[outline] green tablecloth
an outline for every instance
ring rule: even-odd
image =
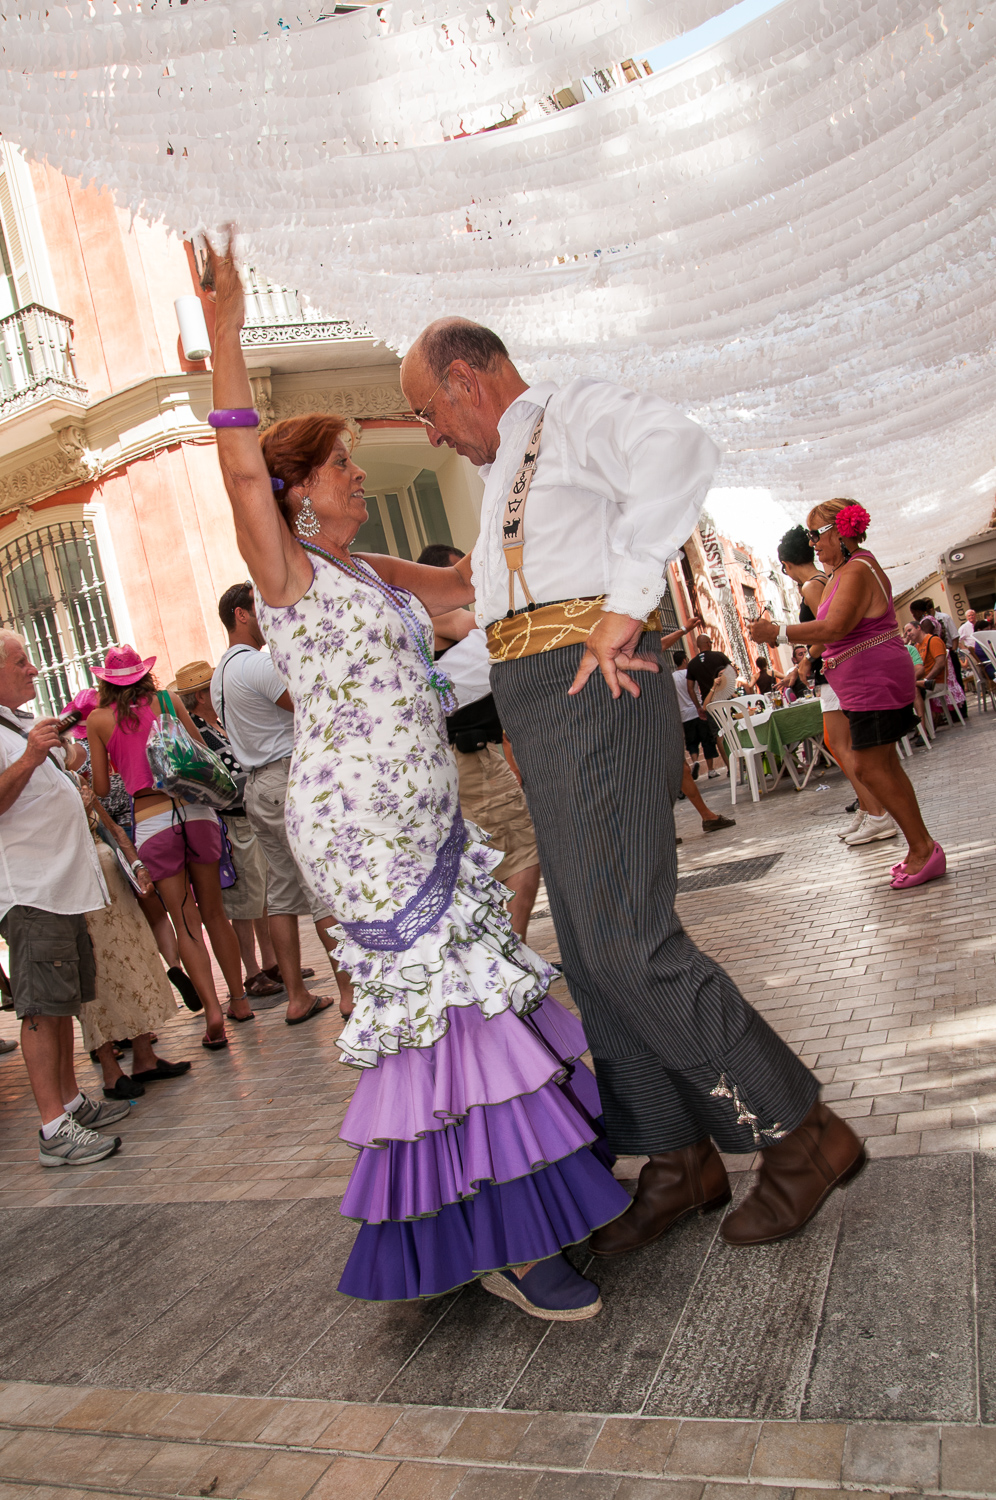
[[[798,703],[772,713],[768,719],[760,723],[754,722],[752,727],[760,744],[771,750],[778,760],[784,759],[785,747],[810,737],[822,738],[822,710],[818,698]],[[740,738],[745,747],[749,747],[750,740],[746,730],[740,730]]]

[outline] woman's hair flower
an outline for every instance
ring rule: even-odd
[[[278,477],[271,477],[271,487],[275,494],[283,491],[285,487],[284,481]]]
[[[859,503],[852,503],[838,512],[834,519],[835,528],[839,536],[843,538],[852,538],[863,536],[870,526],[871,518],[868,512]]]

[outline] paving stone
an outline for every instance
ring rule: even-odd
[[[464,1459],[477,1462],[484,1460],[510,1462],[515,1449],[525,1436],[531,1423],[529,1416],[511,1412],[471,1413],[467,1414],[443,1451],[447,1459]]]
[[[922,1489],[935,1489],[938,1485],[940,1448],[939,1428],[908,1425],[851,1424],[848,1428],[842,1470],[843,1483],[866,1483],[889,1486],[895,1490],[907,1488]]]
[[[765,1422],[762,1427],[751,1469],[751,1478],[763,1479],[839,1481],[840,1477],[846,1430],[844,1424]]]
[[[342,1411],[342,1404],[316,1401],[295,1401],[289,1400],[282,1403],[282,1407],[266,1424],[260,1431],[256,1440],[262,1444],[281,1444],[308,1447],[327,1429],[331,1421]]]
[[[265,1449],[230,1447],[220,1447],[216,1449],[206,1449],[205,1461],[189,1481],[189,1494],[193,1496],[210,1495],[213,1500],[228,1500],[241,1495],[243,1489],[272,1455]]]
[[[705,1257],[719,1230],[719,1214],[688,1217],[654,1244],[618,1259],[590,1261],[584,1272],[601,1287],[604,1306],[598,1317],[579,1324],[553,1324],[505,1404],[516,1410],[552,1409],[603,1412],[637,1412],[643,1406]]]
[[[540,1478],[539,1472],[531,1470],[503,1469],[469,1469],[455,1493],[455,1500],[531,1500]]]
[[[462,1411],[443,1408],[414,1408],[404,1412],[390,1428],[377,1447],[377,1452],[402,1457],[437,1457],[444,1450],[463,1418]]]
[[[663,1473],[665,1462],[674,1444],[680,1425],[678,1421],[656,1418],[622,1418],[608,1417],[587,1460],[587,1466],[593,1469],[650,1474]]]
[[[397,1463],[385,1460],[340,1457],[335,1458],[311,1491],[308,1500],[373,1500],[382,1493],[384,1487],[397,1468]]]
[[[602,1425],[602,1419],[578,1415],[547,1412],[533,1417],[528,1429],[513,1451],[512,1463],[546,1465],[557,1467],[579,1467],[585,1465]]]
[[[180,1397],[166,1415],[158,1419],[157,1434],[165,1438],[199,1438],[232,1404],[232,1398],[228,1396],[216,1396],[200,1394]]]
[[[267,1460],[240,1493],[240,1500],[303,1500],[329,1466],[329,1460],[323,1456],[301,1453],[276,1454]]]
[[[283,1410],[283,1402],[275,1398],[265,1399],[242,1398],[231,1402],[202,1434],[207,1440],[217,1442],[251,1442],[256,1440],[263,1428]]]
[[[980,1153],[974,1157],[974,1190],[976,1217],[975,1239],[978,1318],[979,1397],[981,1421],[992,1424],[996,1421],[996,1158]]]
[[[701,1482],[674,1480],[635,1478],[623,1478],[615,1492],[614,1500],[699,1500],[705,1487]]]
[[[395,1471],[379,1494],[379,1500],[450,1500],[465,1476],[466,1470],[460,1466],[407,1463],[402,1463]]]
[[[179,1494],[187,1491],[195,1475],[217,1455],[217,1451],[202,1444],[171,1442],[162,1445],[158,1452],[140,1469],[134,1474],[130,1482],[131,1487],[140,1493],[165,1494]]]
[[[614,1476],[545,1473],[540,1476],[532,1495],[532,1500],[614,1500],[620,1481]]]
[[[354,1405],[345,1407],[314,1442],[313,1446],[324,1449],[336,1449],[354,1452],[373,1452],[402,1414],[402,1409],[397,1406]]]
[[[748,1476],[761,1424],[749,1422],[683,1421],[665,1465],[665,1473],[669,1475],[710,1476],[733,1478]]]
[[[942,1427],[941,1432],[941,1462],[940,1485],[945,1490],[982,1493],[996,1491],[996,1428]]]
[[[718,1238],[712,1246],[645,1408],[648,1415],[757,1418],[796,1417],[802,1400],[833,1255],[844,1194],[834,1193],[816,1218],[792,1239],[747,1249],[730,1247]]]
[[[972,1162],[969,1156],[874,1161],[849,1187],[802,1416],[814,1420],[973,1420],[976,1410],[972,1308]]]

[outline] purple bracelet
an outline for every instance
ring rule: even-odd
[[[229,409],[213,410],[208,414],[207,421],[215,429],[226,427],[259,427],[259,413],[253,408]]]

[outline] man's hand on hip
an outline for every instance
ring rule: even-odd
[[[34,769],[41,765],[51,751],[62,748],[58,726],[59,722],[54,716],[36,720],[28,733],[27,744],[22,758]]]
[[[645,629],[644,623],[627,616],[606,611],[592,630],[576,676],[569,690],[569,696],[580,692],[596,668],[601,671],[614,698],[619,698],[623,689],[635,697],[639,696],[640,688],[628,673],[635,671],[659,672],[659,666],[654,660],[636,655],[636,649],[641,635]]]

